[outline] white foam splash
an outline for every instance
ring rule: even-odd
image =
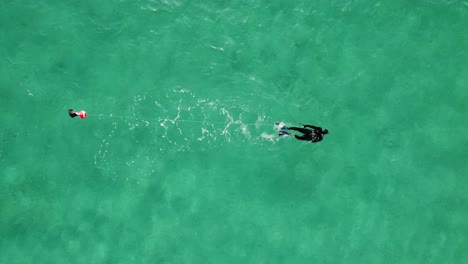
[[[127,128],[129,133],[133,134],[145,129],[144,134],[150,133],[154,137],[155,151],[163,152],[169,149],[179,151],[199,151],[209,149],[220,145],[215,143],[244,144],[249,142],[253,145],[277,141],[277,135],[266,133],[272,131],[271,126],[265,126],[264,122],[268,122],[269,117],[251,106],[247,107],[235,97],[224,100],[209,98],[201,98],[195,95],[187,88],[176,87],[164,96],[159,95],[156,100],[147,95],[138,95],[133,97],[132,103],[129,107],[131,120],[127,120],[125,116],[114,116],[116,122],[126,121],[124,128],[120,125],[119,129]],[[100,160],[105,159],[105,153],[108,145],[113,138],[108,136],[103,142],[98,152],[95,156],[95,163],[97,167]],[[155,108],[152,112],[155,117],[145,117],[142,113],[148,111],[148,101],[153,102]],[[116,124],[110,133],[113,134],[117,128]],[[142,141],[137,140],[135,144],[143,144]],[[253,116],[257,118],[248,120]]]

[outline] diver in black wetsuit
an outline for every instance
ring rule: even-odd
[[[303,125],[303,128],[297,127],[289,127],[283,126],[280,131],[279,134],[281,136],[286,136],[292,134],[287,130],[292,130],[297,131],[302,133],[303,135],[299,136],[295,134],[294,133],[295,138],[299,140],[310,141],[314,143],[318,142],[322,140],[324,135],[329,133],[327,129],[322,129],[322,128],[310,125]],[[307,128],[312,128],[313,130],[309,129]]]

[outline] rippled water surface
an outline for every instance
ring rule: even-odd
[[[467,263],[468,255],[467,137],[468,121],[468,1],[376,1],[277,1],[167,1],[7,1],[0,3],[0,99],[0,263],[400,263]],[[314,144],[278,137],[273,123],[282,121],[288,125],[313,124],[330,130],[322,142]],[[67,109],[87,110],[87,119],[69,119]]]

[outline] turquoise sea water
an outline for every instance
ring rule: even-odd
[[[400,263],[468,263],[468,138],[468,4],[467,0],[366,1],[279,0],[237,1],[142,0],[132,1],[19,1],[5,0],[0,3],[0,111],[0,263]],[[278,139],[273,124],[279,120],[289,125],[308,123],[328,128],[331,133],[316,145],[289,138]],[[68,108],[88,111],[86,120],[68,118]]]

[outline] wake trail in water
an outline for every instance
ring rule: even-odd
[[[247,103],[235,98],[222,100],[202,98],[198,97],[186,89],[177,89],[167,94],[158,100],[146,95],[138,95],[133,98],[133,103],[129,105],[126,114],[88,114],[89,118],[96,117],[102,120],[108,120],[112,122],[112,127],[103,139],[95,156],[95,164],[98,168],[108,157],[113,145],[124,144],[130,140],[133,145],[141,149],[146,149],[153,154],[168,151],[202,151],[219,147],[225,144],[243,144],[270,145],[278,141],[274,127],[274,121],[261,111],[261,106],[254,103]]]

